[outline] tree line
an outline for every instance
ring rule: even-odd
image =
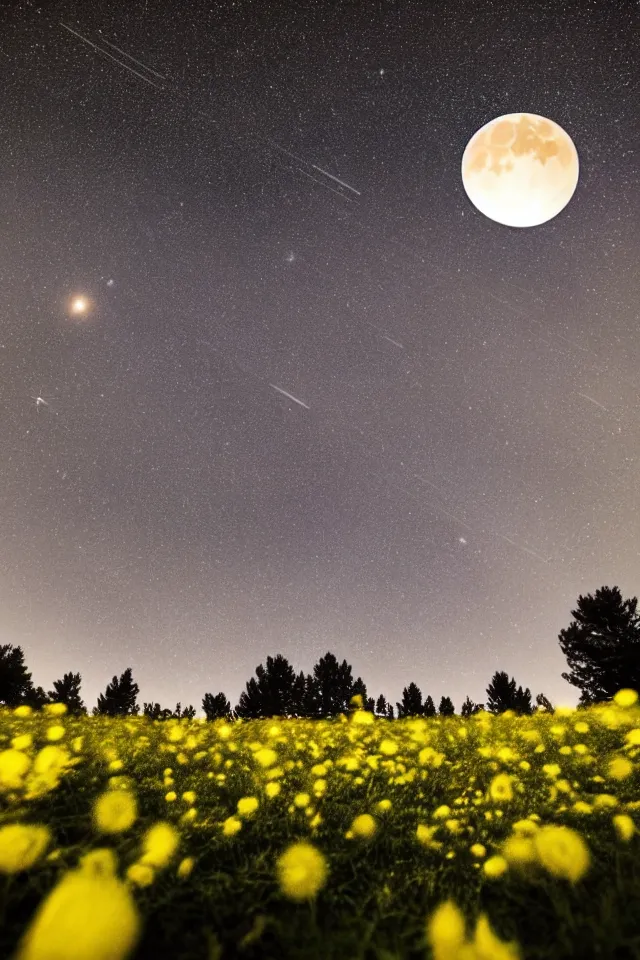
[[[332,652],[318,660],[310,674],[297,673],[284,656],[267,657],[265,666],[260,663],[234,709],[224,693],[205,693],[202,704],[206,719],[254,719],[274,716],[325,719],[349,712],[355,702],[363,709],[385,719],[456,714],[454,704],[448,696],[442,696],[437,709],[431,695],[425,696],[413,680],[403,689],[401,701],[394,706],[381,693],[377,699],[368,696],[367,686],[361,677],[353,678],[352,668],[345,659],[340,663]],[[611,699],[620,688],[628,687],[640,691],[640,616],[636,613],[637,599],[623,600],[618,587],[601,587],[594,595],[580,596],[570,626],[559,633],[558,641],[570,669],[561,676],[581,691],[579,708]],[[34,686],[26,666],[22,648],[0,644],[0,703],[11,708],[27,704],[36,710],[51,702],[63,702],[72,716],[88,713],[80,695],[81,677],[79,673],[65,673],[49,692]],[[459,714],[465,718],[483,709],[496,714],[511,710],[519,714],[530,714],[537,708],[554,710],[545,694],[539,693],[533,703],[530,688],[525,689],[504,671],[496,671],[486,690],[486,703],[474,703],[467,695]],[[129,666],[119,677],[115,675],[91,712],[95,716],[131,716],[139,714],[138,689]],[[164,709],[158,703],[144,702],[143,715],[153,720],[196,717],[195,707]]]

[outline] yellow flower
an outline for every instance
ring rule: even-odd
[[[429,826],[422,824],[418,824],[416,831],[416,836],[418,840],[426,846],[435,849],[439,849],[442,847],[442,843],[433,839],[434,835],[438,828],[438,826]]]
[[[166,866],[178,847],[180,840],[178,832],[171,824],[164,822],[158,822],[147,831],[143,839],[143,848],[144,852],[140,862],[159,868]]]
[[[240,799],[237,804],[237,811],[239,816],[250,816],[258,809],[259,803],[257,798],[252,796],[243,798]]]
[[[461,950],[465,942],[465,923],[463,914],[451,899],[439,905],[427,922],[426,935],[433,954],[433,960],[455,960],[460,956]]]
[[[473,946],[474,950],[473,955],[474,960],[520,960],[520,951],[518,945],[513,942],[507,943],[499,939],[491,928],[488,918],[485,914],[481,914],[477,921]]]
[[[512,778],[507,774],[502,773],[493,778],[489,788],[490,795],[493,800],[500,803],[510,801],[513,797],[512,782]]]
[[[258,762],[263,768],[267,768],[273,765],[277,760],[277,753],[272,749],[268,748],[264,748],[257,751],[254,756]]]
[[[615,703],[619,706],[625,708],[630,707],[636,704],[638,700],[638,694],[635,690],[626,688],[618,691],[613,698]]]
[[[514,834],[505,841],[502,846],[502,851],[503,855],[509,864],[523,865],[531,863],[536,860],[536,851],[534,841],[531,836],[527,836],[522,834]]]
[[[99,831],[105,833],[119,833],[128,830],[133,824],[137,818],[137,805],[136,798],[129,792],[112,790],[105,793],[96,800],[93,810],[93,819],[95,828]]]
[[[377,824],[373,816],[369,814],[361,814],[354,819],[351,826],[351,830],[353,834],[362,838],[371,838],[376,832],[377,828]]]
[[[139,863],[135,863],[128,867],[126,874],[128,880],[133,884],[139,887],[144,888],[149,886],[153,883],[155,875],[152,867],[146,864]]]
[[[297,793],[294,799],[294,805],[299,808],[303,809],[308,806],[310,802],[310,798],[309,794],[305,793]]]
[[[195,863],[195,859],[192,857],[187,857],[182,860],[177,869],[177,875],[180,879],[184,879],[188,877],[191,873],[194,867]]]
[[[174,803],[177,799],[177,793],[174,791],[169,791],[165,796],[165,801],[169,803]]]
[[[631,746],[635,746],[640,745],[640,728],[636,727],[628,732],[625,738],[627,743]]]
[[[375,717],[371,712],[359,710],[356,710],[352,716],[352,723],[357,726],[366,726],[375,724]]]
[[[618,835],[619,839],[625,842],[629,841],[636,831],[635,823],[631,817],[625,814],[613,816],[612,821]]]
[[[388,738],[384,738],[381,742],[379,746],[379,751],[383,754],[389,756],[393,755],[397,752],[398,748],[396,742]]]
[[[41,904],[20,945],[16,960],[108,960],[125,960],[134,950],[141,934],[141,921],[130,891],[116,876],[95,876],[84,870],[76,870],[66,874]]]
[[[27,750],[33,745],[33,738],[31,734],[27,733],[27,734],[20,735],[12,739],[11,746],[16,750]]]
[[[31,716],[33,711],[31,707],[27,705],[22,705],[14,709],[14,716],[22,718],[27,718]]]
[[[22,784],[23,778],[31,766],[31,760],[26,754],[16,749],[11,749],[0,752],[0,791],[6,791],[19,788]]]
[[[278,859],[276,868],[281,891],[290,899],[300,901],[315,897],[319,890],[324,886],[329,872],[327,862],[322,853],[314,846],[306,842],[301,842],[291,845]]]
[[[13,824],[0,827],[0,873],[10,874],[29,869],[41,856],[51,840],[51,834],[49,828],[45,826],[22,824]]]
[[[470,851],[474,857],[482,858],[486,856],[486,848],[483,844],[475,843],[470,847]]]
[[[231,816],[224,821],[222,827],[224,836],[233,836],[242,829],[242,822],[237,817]]]
[[[616,807],[618,805],[618,801],[616,797],[610,794],[603,793],[596,795],[594,802],[594,806],[599,809],[603,809]]]
[[[47,739],[52,742],[56,742],[62,739],[65,735],[66,731],[63,725],[55,725],[48,728],[47,733]]]
[[[508,864],[504,857],[497,855],[491,857],[484,862],[483,869],[485,875],[493,879],[502,876],[508,869]]]
[[[67,708],[66,704],[62,703],[52,703],[45,705],[44,710],[47,714],[54,716],[61,716],[67,713]]]
[[[276,782],[268,782],[265,788],[265,792],[268,798],[273,798],[277,796],[281,791],[281,784]]]
[[[187,803],[194,804],[196,800],[196,793],[193,791],[185,791],[182,795],[182,799]]]
[[[444,819],[449,817],[451,813],[451,808],[447,805],[442,805],[436,809],[433,814],[433,817],[439,819]]]
[[[633,764],[627,757],[617,756],[612,759],[608,766],[608,774],[610,778],[618,780],[625,779],[630,776],[633,771]]]
[[[391,809],[392,805],[391,801],[388,799],[384,799],[379,801],[377,805],[377,809],[381,812],[386,812]]]
[[[579,881],[589,868],[590,862],[590,855],[588,847],[579,833],[565,826],[548,825],[540,828],[533,837],[537,857],[544,868],[550,873],[558,877],[566,878],[573,883]]]

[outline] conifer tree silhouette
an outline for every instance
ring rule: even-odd
[[[405,717],[416,716],[422,716],[423,712],[422,692],[416,684],[412,681],[408,686],[403,689],[401,702],[396,704],[398,719]]]
[[[220,718],[229,719],[233,719],[233,711],[230,703],[223,692],[221,692],[214,696],[209,693],[205,693],[202,703],[202,707],[205,713],[206,720],[211,721]]]
[[[637,612],[637,598],[623,600],[619,588],[602,586],[594,595],[579,596],[577,608],[571,612],[575,622],[559,633],[559,643],[568,663],[569,671],[562,674],[563,678],[581,690],[580,705],[586,705],[611,699],[621,688],[628,687],[640,692],[640,618]]]
[[[246,685],[246,689],[241,695],[234,713],[241,718],[254,718],[279,716],[283,717],[292,716],[295,711],[296,704],[293,698],[296,675],[289,661],[283,655],[279,654],[274,657],[267,656],[266,667],[260,664],[256,669],[256,677],[249,680]]]
[[[99,695],[97,707],[93,709],[93,715],[120,716],[130,716],[137,715],[139,711],[137,700],[139,692],[139,685],[133,681],[131,668],[127,668],[121,675],[119,679],[115,674],[111,683],[107,687],[105,693]]]
[[[9,644],[0,646],[0,702],[9,707],[15,707],[24,703],[27,696],[34,693],[31,675],[27,670],[24,660],[24,653],[21,647]]]
[[[442,696],[439,706],[439,714],[443,716],[453,716],[455,713],[455,708],[451,698],[447,696]]]
[[[53,682],[53,690],[48,693],[48,698],[52,702],[64,703],[67,707],[69,715],[74,716],[87,715],[87,710],[80,696],[81,677],[80,673],[73,673],[69,672],[64,674],[63,678]]]
[[[436,709],[432,698],[429,694],[425,700],[423,706],[423,715],[426,717],[432,717],[436,716]]]

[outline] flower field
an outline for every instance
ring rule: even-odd
[[[578,711],[567,709],[521,717],[511,714],[386,721],[358,709],[332,721],[281,719],[227,722],[69,717],[63,704],[0,710],[0,957],[18,960],[78,960],[262,958],[508,960],[518,958],[640,958],[639,777],[640,711],[634,691],[621,691],[612,703]]]

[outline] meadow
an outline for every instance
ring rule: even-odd
[[[489,960],[640,957],[639,785],[640,709],[635,692],[622,690],[612,702],[582,710],[563,709],[526,716],[512,714],[384,720],[358,709],[328,721],[279,718],[247,721],[152,720],[142,718],[69,717],[63,704],[0,710],[0,956],[17,960],[75,960],[271,958]]]

